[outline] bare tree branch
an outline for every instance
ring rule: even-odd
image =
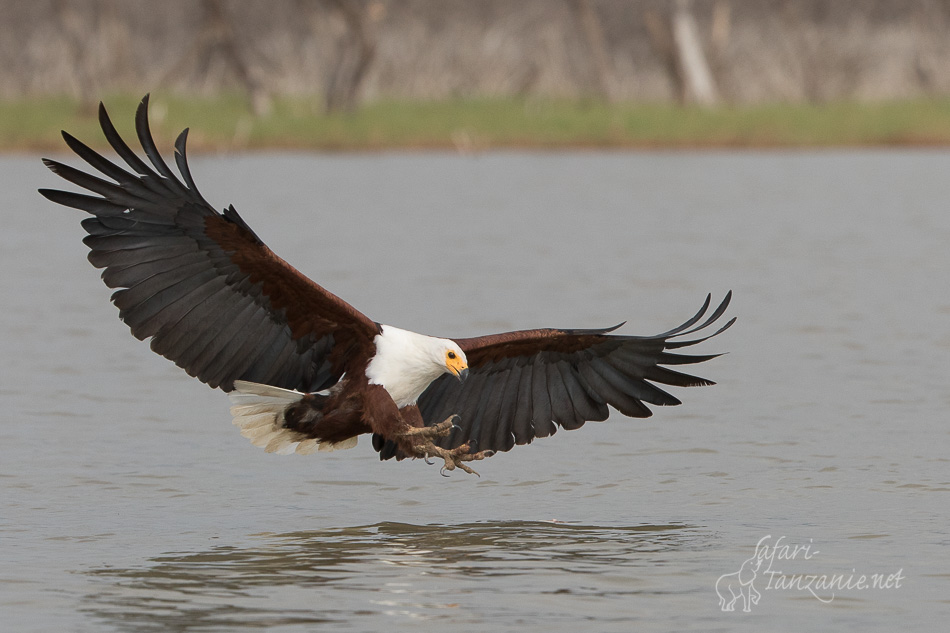
[[[221,0],[201,0],[202,12],[201,27],[192,45],[166,73],[161,83],[165,83],[188,72],[189,67],[193,68],[203,82],[208,82],[219,64],[224,65],[224,70],[232,72],[237,80],[247,93],[254,113],[258,115],[266,114],[271,108],[271,97],[256,78],[241,53],[231,21]]]
[[[376,47],[368,25],[369,20],[366,7],[356,0],[329,0],[330,4],[342,17],[346,26],[346,31],[338,46],[335,62],[331,68],[325,91],[325,106],[327,112],[342,110],[351,111],[356,108],[359,89],[376,54]]]
[[[613,91],[613,83],[612,70],[606,42],[601,24],[591,0],[568,0],[582,33],[591,63],[592,71],[589,76],[592,90],[604,98],[611,99]]]

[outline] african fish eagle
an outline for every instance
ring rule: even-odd
[[[245,437],[270,452],[303,454],[354,446],[358,435],[369,433],[381,459],[442,458],[445,470],[475,471],[465,464],[551,434],[608,418],[608,405],[629,417],[650,417],[647,405],[678,405],[681,401],[655,385],[704,386],[713,382],[663,367],[701,363],[718,355],[684,355],[671,351],[704,341],[731,326],[734,318],[712,334],[682,340],[720,320],[729,303],[731,291],[709,316],[710,295],[697,314],[678,327],[654,336],[610,335],[614,329],[535,329],[453,340],[432,337],[377,323],[306,277],[272,252],[231,206],[219,213],[198,193],[186,160],[186,128],[174,143],[178,177],[160,156],[149,130],[147,95],[136,110],[136,133],[150,166],[122,141],[101,103],[98,120],[108,142],[129,168],[118,166],[64,131],[65,143],[83,160],[114,183],[47,158],[44,162],[54,173],[97,196],[42,188],[39,192],[51,201],[92,214],[82,221],[91,264],[100,269],[106,286],[119,289],[110,297],[134,336],[199,380],[230,393],[234,421]]]

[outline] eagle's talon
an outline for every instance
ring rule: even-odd
[[[462,463],[459,463],[458,466],[461,469],[465,472],[469,474],[473,474],[480,478],[480,474],[476,471],[473,469]]]
[[[491,456],[495,452],[490,450],[472,453],[470,449],[471,441],[465,443],[453,449],[445,449],[433,444],[430,440],[426,440],[424,444],[412,446],[412,450],[417,457],[423,458],[425,462],[431,464],[429,457],[439,457],[445,462],[440,469],[440,475],[448,477],[447,472],[451,472],[457,468],[469,474],[473,474],[480,477],[479,473],[464,463],[470,461],[479,461]]]

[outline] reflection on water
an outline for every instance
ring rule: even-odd
[[[315,531],[257,535],[259,542],[249,546],[217,546],[207,551],[164,555],[151,560],[140,568],[92,570],[88,572],[101,587],[86,597],[85,611],[122,631],[228,630],[240,627],[280,627],[403,615],[424,619],[459,616],[458,594],[484,593],[515,594],[526,587],[553,595],[617,596],[637,591],[638,569],[660,566],[664,552],[696,546],[697,528],[684,525],[643,525],[628,527],[596,527],[560,523],[511,521],[438,526],[389,523]],[[376,588],[375,599],[366,600],[367,589]],[[311,599],[300,600],[301,592],[310,593]],[[301,604],[313,604],[312,609],[299,609]]]

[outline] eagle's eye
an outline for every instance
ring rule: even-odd
[[[456,359],[456,355],[454,351],[449,351],[447,355],[448,358],[452,360]]]

